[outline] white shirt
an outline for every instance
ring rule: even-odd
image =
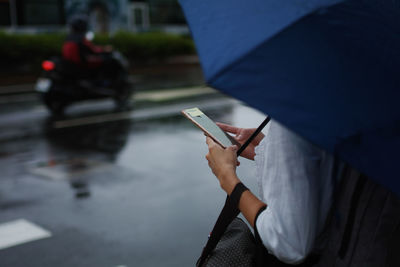
[[[274,255],[283,262],[291,264],[300,263],[314,248],[316,238],[323,228],[331,207],[334,184],[334,160],[333,156],[308,142],[299,136],[290,131],[275,121],[271,121],[265,130],[265,136],[260,144],[256,148],[256,155],[255,160],[257,169],[256,173],[260,191],[260,197],[267,205],[267,209],[260,214],[256,222],[257,229],[265,247]]]

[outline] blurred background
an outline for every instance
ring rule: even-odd
[[[2,172],[0,176],[0,266],[105,266],[194,266],[226,197],[208,167],[205,158],[207,150],[203,133],[180,114],[181,109],[198,107],[214,120],[245,127],[256,127],[265,118],[262,114],[206,86],[194,45],[179,4],[173,0],[147,0],[140,1],[114,0],[0,0],[0,164]],[[85,36],[92,46],[101,49],[100,62],[111,62],[113,67],[104,70],[67,62],[63,57],[66,40],[71,40],[70,22],[79,15],[84,15],[88,21]],[[253,163],[243,159],[238,171],[247,186],[255,190]]]

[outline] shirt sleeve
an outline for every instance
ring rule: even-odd
[[[267,205],[267,209],[259,214],[255,226],[265,247],[280,260],[286,263],[295,264],[302,262],[312,249],[317,235],[318,213],[318,195],[320,164],[320,150],[306,141],[275,122],[270,126],[262,144],[264,145],[263,156],[256,158],[256,162],[259,166],[262,177],[259,177],[263,199]],[[260,158],[262,162],[257,163]]]

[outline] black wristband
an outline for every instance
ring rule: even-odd
[[[233,207],[238,208],[239,203],[240,199],[241,196],[244,191],[249,190],[243,183],[239,182],[234,188],[230,196],[229,197],[229,201],[232,203],[230,203]]]

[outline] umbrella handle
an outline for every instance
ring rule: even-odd
[[[270,116],[267,116],[266,118],[261,124],[254,132],[246,141],[239,149],[237,152],[237,156],[239,157],[240,155],[247,147],[253,140],[261,131],[268,123],[270,120],[271,119]]]

